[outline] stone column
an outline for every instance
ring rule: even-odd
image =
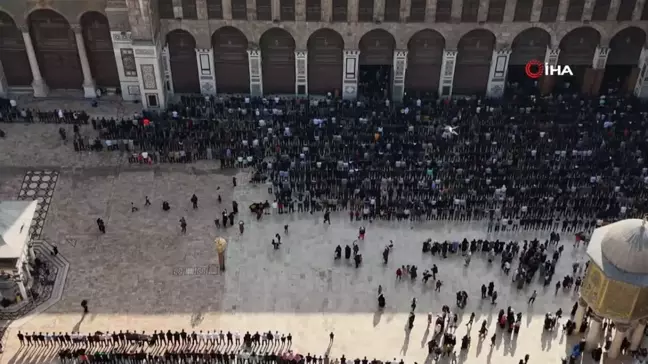
[[[634,329],[632,333],[632,335],[630,341],[631,342],[629,350],[634,351],[636,351],[641,345],[644,339],[645,335],[644,333],[646,328],[646,323],[642,321],[640,321]]]
[[[2,64],[1,60],[0,62],[0,97],[7,97],[8,91],[8,85],[7,81]]]
[[[638,21],[641,19],[646,0],[637,0],[633,11],[632,17],[632,21]]]
[[[280,0],[271,0],[271,8],[272,20],[281,20],[281,4]]]
[[[638,65],[639,69],[637,80],[635,84],[634,90],[634,94],[636,97],[644,99],[648,98],[648,49],[643,47],[640,57]]]
[[[175,94],[173,82],[173,76],[171,70],[170,60],[170,56],[168,46],[166,46],[161,50],[162,56],[162,60],[161,65],[163,73],[164,84],[168,94],[171,96]]]
[[[301,51],[295,51],[296,80],[295,89],[295,94],[299,96],[303,96],[308,95],[308,58],[306,49]]]
[[[601,341],[601,329],[602,325],[600,319],[592,317],[590,318],[589,327],[586,337],[586,348],[589,350],[597,348]]]
[[[183,16],[182,0],[173,0],[173,4],[174,16],[177,20],[177,18],[182,18]]]
[[[411,0],[402,0],[401,7],[400,18],[401,22],[406,22],[409,18],[411,11]]]
[[[29,296],[28,296],[26,288],[22,279],[16,282],[17,285],[20,293],[24,301],[29,301]]]
[[[93,79],[86,50],[83,36],[81,26],[75,25],[72,28],[74,32],[77,47],[83,75],[84,79],[83,83],[84,97],[87,98],[96,98],[96,90],[95,83]]]
[[[360,50],[344,50],[343,59],[344,60],[342,94],[343,98],[349,100],[353,100],[357,98],[358,86],[358,71]]]
[[[592,76],[591,83],[591,88],[588,90],[590,94],[595,96],[598,95],[603,79],[608,56],[611,48],[598,46],[596,50],[594,56],[592,66],[593,72],[591,72]],[[587,80],[584,82],[587,83]]]
[[[248,52],[249,67],[250,81],[250,93],[252,97],[259,97],[263,95],[262,69],[261,56],[261,51],[258,49],[249,49]]]
[[[607,354],[609,358],[614,359],[618,357],[620,353],[623,341],[626,336],[628,328],[623,325],[619,325],[617,324],[612,342]]]
[[[231,0],[222,0],[222,5],[223,19],[226,20],[232,20],[232,11]]]
[[[25,46],[33,78],[32,87],[33,87],[34,97],[46,97],[48,94],[48,87],[42,77],[30,34],[28,29],[22,29],[22,33]]]
[[[457,22],[457,23],[461,22],[462,11],[463,7],[463,0],[452,0],[451,15],[451,22]]]
[[[357,23],[358,19],[359,6],[358,1],[348,1],[347,4],[347,21],[350,23]]]
[[[531,16],[531,22],[535,23],[539,21],[542,9],[542,0],[533,0]]]
[[[555,76],[541,76],[539,84],[541,94],[544,95],[550,94],[553,90],[555,83]],[[559,47],[553,48],[547,47],[544,62],[550,66],[556,66],[558,62],[558,59],[560,51]]]
[[[333,0],[322,0],[321,7],[321,21],[324,22],[331,22],[332,20],[333,8]]]
[[[582,17],[583,21],[591,21],[592,16],[595,3],[595,0],[585,0],[584,8],[583,9],[583,13]]]
[[[513,22],[515,13],[515,9],[517,2],[516,0],[506,0],[506,2],[503,17],[503,22],[506,23]],[[567,0],[560,0],[563,1],[569,1]]]
[[[574,316],[574,320],[576,327],[576,332],[577,330],[577,333],[581,326],[582,326],[586,311],[587,311],[587,307],[584,303],[579,300],[579,304],[578,305],[577,310]]]
[[[560,0],[557,17],[557,22],[562,22],[566,21],[566,16],[568,8],[569,2],[571,0]],[[507,5],[508,7],[508,3],[507,1]]]
[[[247,19],[252,21],[257,19],[257,15],[256,0],[246,0],[247,14]]]
[[[436,0],[427,0],[426,3],[426,16],[425,18],[426,22],[435,22],[436,14],[436,7],[437,5]]]
[[[111,31],[111,35],[114,53],[115,58],[120,80],[120,85],[123,100],[130,101],[140,100],[141,96],[138,78],[138,71],[136,66],[134,52],[132,47],[131,34],[130,32]]]
[[[385,4],[385,0],[374,0],[374,5],[373,20],[377,20],[382,22],[384,20]]]
[[[487,20],[488,12],[490,1],[491,0],[482,0],[479,2],[478,17],[478,22],[486,22]],[[534,1],[538,1],[540,0],[536,0]]]
[[[393,69],[393,73],[392,96],[392,101],[397,102],[402,102],[404,95],[405,79],[407,66],[408,54],[408,50],[394,50]]]
[[[216,95],[217,91],[217,85],[215,77],[213,49],[213,47],[208,49],[196,49],[196,55],[199,75],[201,95]]]
[[[306,0],[295,0],[295,21],[298,22],[302,22],[306,21]],[[319,3],[322,5],[324,4]]]
[[[440,97],[451,97],[452,93],[454,75],[457,55],[459,51],[453,50],[445,49],[443,55],[440,79],[438,92]]]
[[[504,49],[502,50],[494,50],[491,62],[488,84],[487,85],[487,95],[492,98],[498,98],[503,96],[505,87],[509,59],[511,54],[511,49]]]
[[[158,44],[152,41],[142,41],[136,45],[133,45],[138,74],[138,78],[140,86],[142,104],[144,109],[162,109],[166,108],[168,96],[167,86],[171,92],[170,72],[168,69],[169,58],[166,49],[161,49]]]
[[[620,6],[621,0],[611,0],[610,7],[608,13],[607,20],[610,21],[616,21],[618,13]]]

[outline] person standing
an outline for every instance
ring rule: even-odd
[[[190,200],[192,203],[193,209],[197,209],[198,207],[198,199],[196,195],[194,194],[193,194]]]
[[[187,224],[185,218],[183,217],[182,216],[180,220],[179,220],[181,228],[181,232],[184,233],[186,233]]]
[[[151,203],[148,196],[145,196],[145,206],[150,206],[151,204]]]
[[[83,313],[86,314],[89,312],[88,305],[88,301],[84,299],[84,300],[81,301],[81,305],[83,309]]]
[[[326,210],[324,214],[324,223],[327,223],[327,221],[329,225],[331,224],[330,217],[330,211],[328,210]]]

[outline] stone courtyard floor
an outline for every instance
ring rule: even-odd
[[[440,313],[443,304],[455,309],[455,291],[464,290],[470,295],[467,308],[458,311],[461,323],[456,334],[459,340],[467,330],[465,324],[473,311],[477,314],[471,349],[457,361],[472,363],[515,364],[528,353],[532,363],[558,363],[572,347],[560,329],[549,335],[542,334],[543,315],[562,307],[567,317],[576,298],[571,292],[554,294],[553,285],[547,289],[536,284],[519,292],[495,264],[489,266],[480,254],[475,255],[469,268],[464,267],[462,257],[454,256],[444,260],[421,252],[421,241],[469,238],[548,239],[549,232],[531,232],[486,234],[485,223],[430,223],[368,222],[366,240],[358,243],[365,262],[357,270],[347,261],[333,262],[334,246],[352,243],[362,222],[349,222],[346,213],[333,213],[332,225],[323,225],[321,214],[266,215],[260,223],[248,211],[248,204],[268,199],[267,187],[248,185],[248,171],[237,172],[239,187],[232,188],[232,172],[222,172],[215,163],[202,162],[188,165],[130,166],[118,152],[77,153],[58,139],[58,125],[13,125],[1,125],[8,138],[0,140],[0,199],[17,199],[26,171],[55,170],[60,172],[41,237],[57,247],[70,265],[62,299],[46,311],[18,321],[9,328],[1,363],[48,363],[51,355],[19,349],[16,331],[39,332],[145,330],[219,330],[245,332],[276,330],[293,335],[293,350],[322,356],[329,347],[328,333],[335,332],[335,340],[328,353],[333,357],[403,359],[408,363],[425,363],[431,334],[426,321],[427,312]],[[433,282],[396,281],[395,268],[407,264],[419,266],[419,274],[436,263],[440,270],[438,278],[445,282],[440,292],[434,292]],[[523,314],[523,325],[518,338],[504,337],[494,328],[497,312],[509,306]],[[240,235],[237,228],[216,229],[213,222],[224,209],[231,210],[232,199],[239,203],[239,219],[245,222],[245,234]],[[572,261],[584,259],[583,249],[573,250],[570,236],[562,240],[566,250],[558,265],[556,278],[570,274]],[[226,272],[213,274],[213,265],[218,263],[213,240],[220,235],[229,241]],[[494,280],[499,296],[496,306],[480,299],[480,286]],[[476,333],[482,320],[489,320],[489,336],[498,332],[497,344],[491,349],[489,340],[478,342]],[[405,329],[410,303],[415,296],[418,301],[414,329],[408,334]],[[383,286],[388,306],[382,315],[376,312],[377,285]],[[382,264],[381,251],[393,239],[395,246],[387,267]],[[281,250],[273,250],[269,240],[278,232],[283,236]],[[107,234],[99,234],[95,222],[100,217],[106,222]],[[533,288],[540,293],[533,307],[526,304]],[[80,301],[87,298],[90,312],[83,320]],[[193,211],[189,199],[194,192],[199,197],[199,209]],[[184,216],[188,223],[187,234],[180,234],[179,219]],[[163,213],[160,203],[168,200],[172,210]],[[144,207],[145,195],[150,197],[153,206]],[[131,201],[141,210],[131,213]],[[288,235],[282,233],[285,223],[290,226]]]

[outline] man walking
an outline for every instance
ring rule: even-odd
[[[324,214],[324,223],[327,223],[327,221],[329,225],[331,224],[330,217],[330,211],[328,210],[326,210]]]
[[[537,291],[535,290],[534,290],[531,296],[528,301],[529,306],[530,305],[534,303],[536,299],[537,295]]]

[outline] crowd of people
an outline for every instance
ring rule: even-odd
[[[91,120],[98,133],[95,145],[102,148],[145,153],[154,162],[190,162],[197,159],[218,159],[222,168],[252,166],[256,171],[252,181],[271,183],[276,202],[285,206],[301,204],[306,212],[315,209],[349,209],[356,218],[395,220],[451,219],[460,220],[489,219],[494,230],[551,229],[557,224],[565,230],[587,229],[599,220],[641,216],[646,212],[646,194],[643,187],[648,181],[648,169],[644,166],[647,107],[634,99],[562,97],[541,98],[517,96],[509,100],[471,99],[421,101],[409,100],[404,104],[373,101],[356,102],[332,99],[183,98],[182,103],[171,107],[169,112],[156,115],[143,115],[127,120]]]
[[[551,238],[544,242],[537,239],[522,242],[494,240],[424,241],[422,251],[442,258],[461,254],[467,267],[473,255],[481,251],[491,265],[498,259],[502,270],[519,289],[532,283],[534,277],[540,276],[546,287],[554,280],[555,267],[563,252],[558,232],[586,232],[608,220],[642,216],[648,211],[646,153],[648,107],[631,98],[562,96],[544,98],[518,95],[506,100],[479,99],[433,100],[409,99],[399,105],[383,100],[348,101],[336,99],[226,98],[186,97],[163,113],[142,113],[126,120],[88,119],[86,114],[61,111],[34,114],[11,105],[0,105],[0,121],[27,118],[74,123],[73,147],[77,150],[111,150],[137,154],[133,161],[190,163],[198,159],[219,160],[221,168],[251,167],[253,183],[266,183],[273,198],[256,209],[259,220],[265,211],[276,208],[281,213],[322,211],[329,225],[331,211],[344,210],[352,221],[488,220],[488,231],[551,230]],[[99,353],[98,361],[109,361],[124,355],[135,360],[151,359],[154,351],[143,350],[144,346],[163,349],[154,354],[171,361],[198,360],[228,362],[244,354],[264,362],[281,362],[293,338],[264,333],[251,335],[219,334],[179,332],[150,334],[120,333],[18,335],[24,345],[59,345],[61,358]],[[446,306],[434,325],[442,326],[428,345],[430,353],[451,354],[457,341],[451,328],[458,318]],[[521,314],[510,307],[498,315],[499,326],[517,335]],[[556,281],[556,291],[578,287],[586,266],[578,263],[571,274]],[[481,298],[496,304],[498,293],[493,281],[481,286]],[[353,258],[356,268],[361,267],[362,257],[356,244],[344,247],[344,260]],[[432,278],[438,292],[443,284],[436,265],[422,273],[424,282]],[[418,266],[398,267],[397,278],[417,279]],[[545,326],[554,329],[563,310],[547,316]],[[457,305],[465,307],[469,292],[457,291]],[[222,212],[222,226],[234,225],[232,213]],[[83,137],[81,128],[96,129],[96,138]],[[407,322],[410,330],[415,322],[415,299]],[[378,309],[384,309],[387,298],[379,288]],[[263,344],[278,343],[283,351],[266,351]],[[469,333],[460,340],[462,350],[471,346]],[[388,262],[393,243],[383,249],[384,265]],[[486,320],[479,331],[479,340],[487,338]],[[271,244],[278,250],[282,238],[277,234]],[[335,247],[335,260],[342,259],[342,246]],[[181,218],[181,230],[186,233],[187,221]],[[362,225],[358,238],[363,240],[366,230]],[[98,220],[98,228],[105,233],[105,226]],[[535,302],[536,290],[528,302]],[[67,139],[64,129],[60,138]]]

